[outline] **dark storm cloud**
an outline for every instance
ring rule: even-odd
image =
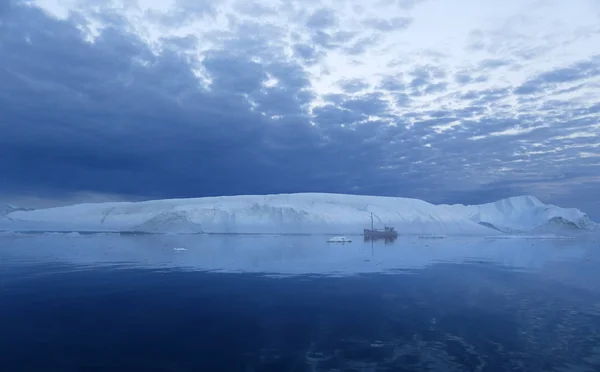
[[[364,118],[364,112],[377,113],[383,106],[376,95],[342,102],[347,109],[323,110],[316,115],[333,120],[323,120],[317,128],[312,127],[305,105],[313,98],[305,72],[299,65],[271,58],[279,53],[255,37],[245,41],[243,36],[227,41],[222,49],[209,52],[202,63],[212,82],[208,90],[202,88],[192,71],[195,67],[177,51],[188,46],[194,40],[172,40],[171,49],[156,57],[138,38],[119,28],[107,28],[94,43],[86,43],[72,23],[52,19],[34,8],[18,7],[10,10],[12,22],[0,24],[0,44],[8,57],[2,59],[0,72],[4,86],[0,98],[3,114],[0,141],[3,151],[0,168],[5,176],[0,184],[5,193],[34,188],[34,192],[59,194],[84,190],[98,192],[162,197],[300,191],[348,191],[361,178],[343,179],[328,176],[336,172],[350,173],[355,165],[361,166],[365,175],[374,176],[383,156],[376,143],[365,144],[366,139],[373,138],[366,129],[348,131],[337,128],[334,121],[353,123]],[[268,74],[279,81],[274,87],[262,86]],[[252,56],[263,57],[264,63],[253,62]],[[340,110],[352,110],[345,120]]]
[[[313,113],[318,122],[327,123],[330,125],[349,125],[356,122],[366,119],[362,113],[353,111],[349,109],[346,109],[329,104],[321,107],[319,107],[313,110]]]
[[[342,107],[350,110],[356,112],[360,112],[366,115],[374,115],[385,114],[388,108],[388,104],[384,101],[382,95],[379,93],[370,93],[355,98],[349,99],[342,103]]]

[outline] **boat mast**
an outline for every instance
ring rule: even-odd
[[[373,223],[373,214],[371,211],[371,230],[375,229],[374,228]]]

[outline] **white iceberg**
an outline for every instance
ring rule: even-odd
[[[233,196],[127,202],[80,204],[55,208],[32,210],[22,210],[11,208],[0,222],[0,230],[23,231],[70,231],[170,233],[303,234],[330,234],[349,235],[362,233],[364,227],[370,227],[370,214],[374,217],[375,227],[392,226],[402,235],[424,235],[439,236],[474,235],[487,236],[501,232],[523,232],[557,225],[580,229],[592,229],[597,226],[582,212],[576,209],[567,209],[545,204],[533,197],[518,197],[506,199],[493,203],[472,206],[456,205],[434,205],[421,200],[405,198],[315,193]]]
[[[500,200],[492,203],[468,206],[462,205],[439,205],[448,211],[502,232],[523,232],[532,230],[545,231],[552,231],[558,229],[587,229],[592,230],[596,228],[597,224],[591,221],[586,214],[575,208],[563,208],[543,203],[533,196],[520,196]]]

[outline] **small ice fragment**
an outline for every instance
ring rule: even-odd
[[[184,248],[174,248],[175,251],[185,251],[188,249]]]
[[[426,234],[418,236],[420,237],[418,238],[422,239],[443,239],[447,237],[446,235],[438,234]]]
[[[344,236],[336,236],[327,240],[327,242],[338,243],[352,242],[350,241],[352,240]]]

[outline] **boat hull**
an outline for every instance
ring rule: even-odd
[[[398,235],[396,231],[392,230],[380,230],[364,229],[364,236],[369,238],[380,239],[393,239],[398,237]]]

